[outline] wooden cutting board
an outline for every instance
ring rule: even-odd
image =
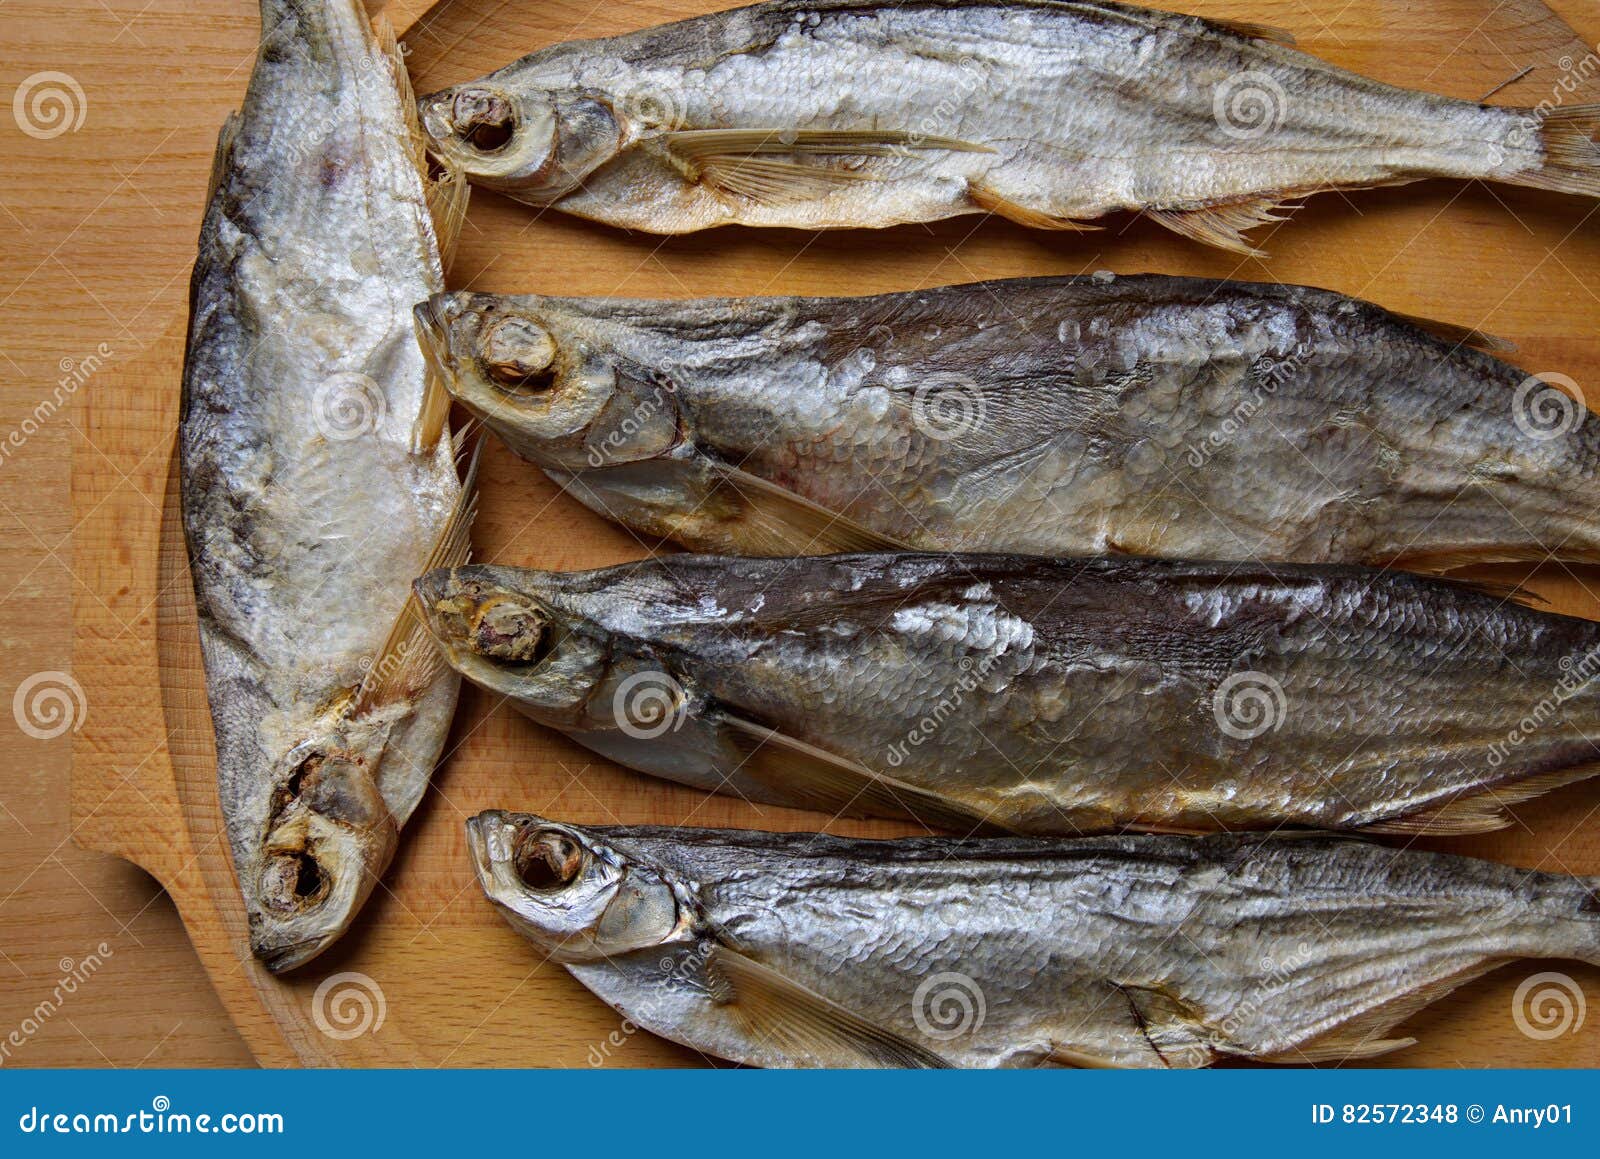
[[[96,454],[79,454],[73,468],[74,568],[90,590],[76,599],[74,671],[94,709],[74,748],[73,821],[79,842],[141,864],[172,893],[210,978],[258,1059],[265,1064],[635,1066],[702,1063],[701,1057],[629,1027],[558,968],[544,965],[479,896],[465,852],[461,820],[484,807],[517,807],[575,821],[814,829],[823,818],[704,795],[616,768],[466,688],[447,756],[384,882],[344,940],[305,971],[279,981],[251,960],[217,804],[213,748],[177,510],[173,452],[185,319],[174,318],[166,338],[91,394],[83,414]],[[1098,234],[1035,234],[1003,222],[966,219],[865,235],[720,230],[672,240],[629,234],[478,194],[450,282],[473,289],[677,297],[704,294],[865,293],[1026,274],[1153,271],[1317,284],[1375,300],[1391,308],[1482,327],[1520,343],[1519,365],[1572,378],[1600,405],[1600,300],[1590,279],[1600,267],[1600,217],[1582,200],[1457,182],[1315,198],[1270,240],[1267,263],[1202,249],[1131,217]],[[1475,99],[1530,65],[1533,70],[1494,99],[1502,103],[1600,101],[1600,60],[1540,0],[1352,0],[1335,13],[1271,0],[1190,0],[1186,10],[1289,27],[1314,54],[1389,82]],[[602,36],[714,9],[717,0],[638,0],[594,8],[587,0],[455,0],[431,12],[412,0],[389,9],[405,36],[418,92],[478,75],[538,47],[578,36]],[[1507,967],[1428,1010],[1408,1024],[1421,1045],[1385,1060],[1398,1065],[1593,1065],[1600,1061],[1600,1011],[1576,1032],[1541,1041],[1519,1032],[1512,1010],[1519,984],[1542,969],[1561,969],[1589,994],[1600,993],[1600,970],[1530,962]],[[482,512],[474,534],[477,559],[562,569],[602,565],[642,556],[647,547],[559,494],[544,478],[492,443],[484,459]],[[1513,828],[1448,847],[1527,866],[1600,874],[1600,781],[1522,807]],[[1529,581],[1559,610],[1600,618],[1600,575],[1548,567]],[[838,822],[833,832],[889,836],[893,824]],[[169,227],[194,237],[199,223],[169,215]]]

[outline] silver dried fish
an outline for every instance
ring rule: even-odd
[[[813,834],[564,825],[529,815],[490,811],[468,821],[469,844],[482,888],[515,928],[631,1022],[701,1052],[755,1066],[1195,1067],[1230,1058],[1289,1064],[1369,1058],[1413,1043],[1389,1034],[1414,1012],[1507,960],[1561,956],[1600,965],[1600,879],[1567,877],[1326,835],[1293,838],[1128,836],[1069,840],[921,838],[891,841],[848,840]]]
[[[620,226],[669,235],[731,223],[807,228],[872,227],[991,211],[1038,229],[1075,229],[1116,210],[1143,210],[1162,225],[1208,244],[1253,254],[1244,232],[1277,219],[1286,202],[1319,191],[1400,184],[1431,177],[1473,178],[1600,197],[1600,105],[1541,110],[1493,107],[1394,87],[1347,72],[1287,46],[1292,36],[1260,25],[1204,19],[1105,2],[915,0],[899,4],[776,0],[606,39],[559,44],[423,100],[423,123],[438,150],[464,167],[472,180],[520,199]]]
[[[408,80],[390,32],[375,36],[359,0],[263,0],[260,55],[241,111],[222,131],[194,274],[181,436],[183,506],[217,748],[221,803],[254,951],[273,971],[292,969],[317,955],[346,929],[395,852],[399,831],[423,793],[448,731],[459,681],[438,660],[407,596],[418,569],[465,561],[470,507],[444,426],[449,400],[427,385],[410,318],[412,304],[442,288],[441,246],[464,208],[464,182],[447,180],[430,193]]]

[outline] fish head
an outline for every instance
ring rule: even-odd
[[[348,927],[396,852],[399,828],[377,787],[368,746],[353,736],[339,731],[298,745],[286,755],[274,779],[265,835],[256,864],[242,872],[254,878],[243,882],[252,952],[277,974],[311,961]]]
[[[554,959],[564,963],[590,962],[690,939],[695,925],[696,908],[689,884],[662,867],[610,845],[596,833],[529,814],[488,811],[467,820],[468,843],[480,885],[513,926]]]
[[[582,727],[588,699],[604,679],[610,663],[605,640],[584,630],[584,625],[539,596],[536,582],[521,579],[542,574],[485,566],[435,569],[415,581],[415,589],[429,627],[451,666],[472,682],[511,699],[521,711],[541,722],[564,731]]]
[[[542,466],[568,471],[641,461],[667,454],[680,440],[679,402],[672,384],[653,371],[632,364],[615,351],[589,339],[548,300],[456,292],[438,294],[414,308],[417,333],[431,367],[452,397],[489,426],[519,455]]]
[[[415,588],[429,626],[451,666],[470,681],[511,700],[520,711],[543,724],[584,738],[584,743],[605,752],[607,741],[648,741],[664,753],[696,707],[685,681],[678,679],[649,646],[610,629],[582,610],[585,597],[566,588],[573,575],[503,567],[473,565],[435,570],[417,579]]]
[[[580,186],[589,174],[623,150],[626,131],[621,119],[603,96],[580,90],[523,83],[501,83],[493,76],[425,96],[418,104],[420,122],[429,140],[429,147],[449,165],[459,167],[471,181],[533,205],[550,205]]]

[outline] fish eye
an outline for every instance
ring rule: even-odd
[[[488,378],[509,393],[537,394],[549,391],[555,384],[556,345],[550,334],[537,324],[525,318],[511,317],[500,321],[485,334],[481,345],[483,369]]]
[[[458,139],[483,154],[493,154],[505,148],[513,139],[516,129],[516,118],[513,106],[503,95],[486,89],[470,88],[458,93],[452,106],[452,116]]]
[[[548,830],[534,834],[521,844],[515,856],[514,865],[518,878],[530,889],[541,892],[549,892],[563,888],[573,883],[583,870],[586,856],[581,846],[565,833]]]

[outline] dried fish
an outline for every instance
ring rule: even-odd
[[[223,128],[194,271],[181,438],[183,506],[217,749],[221,803],[254,951],[275,972],[294,968],[322,951],[347,928],[395,852],[399,831],[425,789],[450,724],[459,681],[437,658],[407,590],[418,569],[465,561],[472,489],[460,483],[446,420],[449,399],[428,385],[412,332],[411,304],[442,288],[441,254],[464,208],[465,182],[448,178],[430,189],[409,83],[390,31],[373,32],[359,0],[263,0],[260,55],[241,111]]]
[[[1189,832],[1300,827],[1445,834],[1477,832],[1506,825],[1505,806],[1600,772],[1600,624],[1533,610],[1455,582],[1347,567],[900,553],[775,560],[676,555],[590,572],[554,573],[503,567],[443,568],[417,581],[428,621],[455,668],[541,722],[619,763],[702,789],[841,814],[909,817],[963,833],[982,826],[1051,836],[1130,829]]]
[[[762,298],[647,301],[454,293],[417,308],[422,342],[455,397],[588,506],[647,535],[673,538],[697,550],[768,556],[895,548],[1390,564],[1429,570],[1476,562],[1559,558],[1600,562],[1600,432],[1576,394],[1471,348],[1505,345],[1472,330],[1405,317],[1326,290],[1199,279],[1099,274],[1087,277],[1018,279],[858,298]]]
[[[1141,210],[1167,228],[1208,244],[1254,254],[1245,232],[1281,218],[1287,202],[1319,191],[1401,184],[1429,177],[1473,178],[1600,197],[1600,104],[1546,110],[1502,108],[1401,89],[1353,74],[1291,48],[1292,35],[1260,25],[1210,20],[1106,2],[919,0],[902,4],[776,0],[606,39],[561,43],[423,100],[423,123],[438,151],[464,167],[472,180],[526,202],[633,229],[669,234],[728,224],[809,228],[876,227],[989,211],[1043,229],[1079,229],[1115,210]]]
[[[482,888],[515,928],[632,1023],[706,1054],[763,1067],[1195,1067],[1230,1058],[1289,1064],[1370,1058],[1413,1043],[1390,1033],[1410,1015],[1466,982],[1518,957],[1564,957],[1600,965],[1600,879],[1545,874],[1449,855],[1390,849],[1347,837],[1161,837],[850,840],[812,834],[570,825],[492,810],[468,821],[469,844]]]

